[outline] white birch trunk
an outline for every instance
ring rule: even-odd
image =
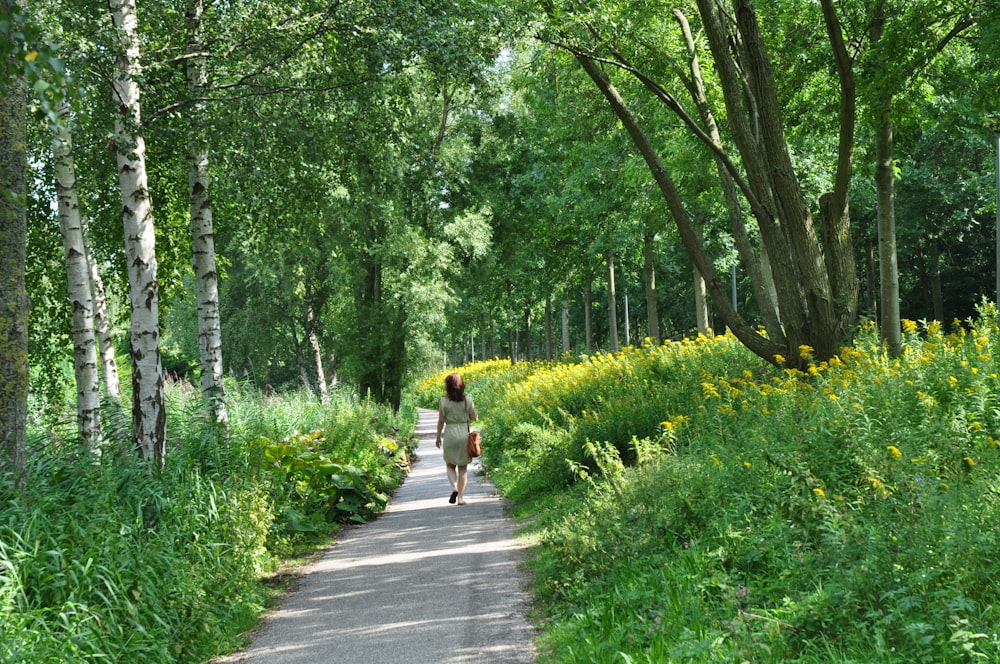
[[[207,82],[206,64],[202,40],[204,4],[202,0],[191,0],[188,10],[188,56],[186,71],[191,96],[196,100],[191,111],[191,139],[189,157],[190,210],[192,243],[192,259],[197,285],[200,379],[202,396],[209,410],[213,422],[228,429],[228,420],[223,379],[221,320],[219,308],[218,279],[215,261],[214,234],[208,168],[209,158],[204,126],[205,105],[202,100]]]
[[[103,282],[91,248],[87,231],[84,226],[83,236],[89,273],[89,278],[93,307],[94,326],[103,381],[104,396],[118,406],[121,405],[119,376],[113,339],[111,335],[110,324],[108,319],[107,302]]]
[[[58,113],[65,120],[57,125],[52,147],[58,208],[68,280],[68,293],[71,306],[74,370],[77,393],[77,421],[81,447],[91,451],[99,451],[101,435],[100,386],[97,362],[96,341],[94,331],[93,302],[84,233],[79,210],[68,105],[63,102]]]
[[[707,336],[711,334],[708,313],[708,303],[706,283],[700,272],[695,268],[693,271],[696,321],[698,332]]]
[[[316,392],[319,403],[324,404],[328,402],[328,387],[323,366],[321,349],[318,337],[315,332],[310,332],[308,339],[311,357],[316,375]]]
[[[116,108],[115,137],[120,190],[122,195],[127,265],[130,289],[131,320],[130,333],[133,397],[133,440],[145,458],[162,467],[165,456],[165,417],[164,386],[159,339],[157,265],[155,253],[154,220],[146,173],[144,140],[141,134],[141,116],[137,78],[140,73],[136,7],[135,0],[110,0],[109,4],[114,24],[118,31],[120,51],[116,54],[112,77],[113,99]]]
[[[614,252],[609,252],[607,256],[607,266],[609,282],[608,285],[608,317],[611,351],[616,354],[619,350],[619,341],[617,325],[617,311],[615,281],[615,275]]]

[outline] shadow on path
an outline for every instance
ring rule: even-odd
[[[420,441],[410,474],[392,498],[386,511],[371,523],[350,530],[316,562],[305,569],[298,588],[266,620],[264,629],[244,651],[218,661],[248,664],[314,664],[318,663],[419,664],[488,662],[517,664],[534,662],[533,631],[524,618],[529,602],[521,587],[521,551],[494,487],[478,470],[478,461],[470,465],[464,506],[448,504],[450,490],[440,452],[434,445],[437,411],[420,409],[417,431]]]

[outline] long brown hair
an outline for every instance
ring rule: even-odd
[[[449,400],[462,403],[465,399],[465,386],[461,376],[457,373],[450,373],[445,379],[445,386],[446,394]]]

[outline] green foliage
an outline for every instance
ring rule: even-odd
[[[728,337],[636,349],[575,363],[532,366],[532,372],[506,381],[498,370],[489,376],[494,390],[478,392],[492,476],[526,519],[526,531],[538,542],[531,560],[536,597],[545,628],[541,661],[726,662],[954,662],[1000,658],[1000,641],[994,628],[1000,605],[993,578],[1000,572],[1000,501],[996,500],[1000,469],[1000,391],[995,362],[1000,345],[995,306],[982,304],[979,315],[946,336],[939,325],[904,321],[906,351],[897,361],[886,358],[874,330],[862,330],[858,346],[804,372],[766,367]]]
[[[5,477],[0,492],[0,661],[14,663],[61,662],[200,662],[240,645],[240,634],[252,627],[268,600],[264,579],[282,557],[327,538],[338,520],[368,516],[384,506],[384,495],[401,481],[414,424],[412,412],[395,418],[388,410],[338,392],[330,406],[321,407],[305,395],[262,394],[235,383],[229,384],[231,435],[227,440],[204,426],[197,389],[179,381],[168,388],[168,444],[167,467],[157,473],[130,453],[126,441],[109,441],[99,458],[78,455],[76,445],[38,434],[30,444],[28,487],[23,495],[16,493]],[[311,527],[298,533],[288,518],[296,510]],[[312,427],[313,434],[295,434],[296,425]],[[325,518],[331,508],[339,519]]]
[[[368,488],[362,470],[352,465],[339,463],[321,450],[325,441],[323,431],[314,431],[308,434],[295,433],[282,439],[279,443],[264,443],[265,469],[281,488],[288,506],[282,513],[287,530],[305,533],[318,533],[328,528],[328,524],[346,519],[364,523],[366,515],[386,507],[387,497]],[[386,440],[385,451],[390,453],[399,447],[394,442]]]

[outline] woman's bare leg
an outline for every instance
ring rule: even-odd
[[[467,465],[462,465],[457,467],[458,478],[457,479],[457,487],[458,495],[457,500],[458,504],[464,504],[463,494],[467,484]]]
[[[458,479],[457,475],[458,475],[457,467],[453,464],[448,463],[446,464],[447,470],[447,475],[451,486],[454,491],[459,490],[457,485]]]

